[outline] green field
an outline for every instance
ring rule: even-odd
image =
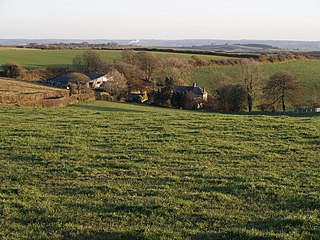
[[[275,63],[265,63],[261,64],[261,68],[266,74],[270,76],[278,71],[289,71],[297,77],[306,84],[308,91],[308,95],[310,95],[315,91],[320,94],[320,60],[294,60],[292,61],[281,62]],[[230,66],[217,66],[198,68],[194,68],[192,71],[192,77],[193,81],[197,82],[199,86],[203,86],[209,89],[213,87],[214,85],[209,77],[215,72],[222,72],[226,74],[232,78],[235,82],[239,82],[240,68],[241,67],[235,66],[228,65]]]
[[[56,109],[0,108],[0,240],[21,239],[168,239],[320,239],[320,116],[298,116],[230,115],[157,108],[119,103],[97,101]]]
[[[31,69],[43,67],[72,67],[72,59],[78,54],[83,53],[83,50],[46,50],[26,49],[0,48],[0,64],[11,62],[15,62],[22,65],[27,69]],[[107,60],[111,63],[116,59],[119,59],[121,56],[121,51],[105,50],[107,51],[100,51],[100,54]]]
[[[13,62],[23,65],[26,69],[31,69],[43,67],[63,67],[67,66],[72,68],[72,60],[75,55],[83,53],[84,50],[46,50],[24,49],[4,48],[0,48],[0,65],[4,63]],[[113,63],[113,61],[120,58],[122,51],[118,50],[102,50],[98,52],[110,63]],[[172,55],[180,57],[185,59],[190,60],[192,55],[188,54],[165,53],[157,52],[153,53],[159,56],[168,56]],[[204,59],[220,59],[226,57],[215,56],[201,55],[197,55]]]
[[[44,67],[62,67],[66,66],[72,68],[72,60],[74,56],[83,52],[83,50],[44,50],[24,49],[4,48],[0,48],[0,64],[11,62],[16,62],[29,69]],[[308,88],[308,95],[311,96],[315,91],[320,94],[320,60],[294,60],[292,61],[274,63],[262,63],[262,68],[266,74],[271,75],[278,71],[289,71],[295,75],[304,82],[305,82]],[[191,71],[191,81],[196,83],[200,86],[206,87],[208,89],[212,88],[213,83],[210,81],[210,77],[213,72],[223,72],[232,77],[237,83],[239,76],[239,67],[230,65],[226,66],[217,66],[194,68]],[[109,63],[113,63],[113,61],[121,57],[121,51],[117,50],[101,50],[100,53]],[[173,55],[189,60],[191,59],[191,54],[164,53],[156,52],[154,54],[163,57]],[[204,59],[220,59],[226,57],[202,55],[197,55]]]

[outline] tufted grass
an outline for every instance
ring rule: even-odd
[[[244,115],[234,115],[184,111],[118,103],[97,101],[54,109],[40,109],[7,107],[0,110],[0,238],[4,240],[21,239],[308,239],[319,239],[320,230],[320,116],[270,116],[258,114]]]

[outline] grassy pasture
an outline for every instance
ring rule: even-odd
[[[281,71],[288,71],[298,77],[301,81],[305,83],[308,89],[308,95],[311,95],[314,91],[320,94],[320,60],[294,60],[290,61],[275,63],[265,63],[261,64],[262,69],[266,74],[270,76],[276,72]],[[199,86],[203,86],[209,89],[215,84],[210,81],[210,76],[215,72],[222,72],[233,78],[235,82],[239,82],[239,78],[240,68],[236,66],[232,66],[217,66],[198,68],[194,68],[192,71],[192,77],[193,81],[197,82]]]
[[[0,65],[4,63],[11,62],[15,62],[22,65],[28,69],[32,69],[42,67],[62,67],[66,66],[72,68],[72,60],[74,56],[83,52],[83,50],[46,50],[26,49],[4,48],[0,48]],[[100,53],[105,59],[111,63],[115,60],[120,58],[122,51],[118,50],[101,50]],[[192,55],[188,54],[165,53],[159,52],[154,52],[153,54],[164,57],[172,55],[180,57],[186,59],[190,60]],[[225,57],[216,56],[200,55],[196,55],[204,59],[220,59]]]
[[[72,60],[74,56],[83,52],[82,50],[44,50],[28,49],[0,48],[0,64],[11,62],[15,62],[22,65],[27,69],[31,69],[43,67],[72,67]],[[115,59],[119,59],[121,55],[121,51],[115,51],[109,50],[111,51],[100,51],[100,54],[106,59],[111,62]]]
[[[97,101],[55,109],[40,109],[7,107],[0,110],[0,238],[4,240],[23,239],[202,239],[319,239],[320,230],[320,116],[299,116],[232,115],[173,110],[126,104]]]

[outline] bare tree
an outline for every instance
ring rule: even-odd
[[[173,80],[174,84],[175,85],[180,86],[185,85],[189,82],[190,78],[190,70],[189,72],[190,65],[186,60],[173,56],[168,55],[163,59],[163,63],[160,70],[158,75],[159,81],[163,82],[165,79],[169,78]]]
[[[106,82],[104,86],[105,91],[109,93],[112,96],[119,99],[120,98],[125,94],[128,88],[127,83],[127,81],[124,75],[120,73],[115,69],[113,69],[111,74],[113,78],[112,80]]]
[[[136,54],[134,50],[124,50],[121,55],[121,62],[133,65],[135,64],[135,54]]]
[[[229,76],[222,72],[213,72],[208,80],[210,85],[210,87],[209,91],[210,91],[212,95],[216,94],[216,90],[221,87],[227,85],[231,85],[233,81]]]
[[[152,81],[154,85],[154,88],[156,88],[156,80],[155,75],[160,68],[162,63],[161,60],[152,54],[147,52],[139,52],[135,55],[135,59],[137,64],[142,71],[144,71],[144,72],[146,76],[146,80],[151,82]]]
[[[138,66],[130,64],[120,61],[115,64],[115,69],[122,74],[123,74],[127,81],[128,88],[131,90],[133,90],[142,89],[143,87],[144,80],[146,79],[146,76],[144,72]]]
[[[282,107],[282,111],[286,111],[287,104],[288,102],[294,105],[298,103],[301,99],[302,94],[301,93],[304,89],[302,84],[295,76],[288,72],[278,72],[271,76],[266,85],[264,89],[264,93],[268,101],[268,105],[276,108],[277,103],[281,103]]]
[[[107,63],[101,56],[97,51],[91,50],[86,50],[84,53],[77,55],[73,58],[73,63],[80,72],[85,73],[104,73],[108,70]]]
[[[240,68],[240,75],[242,84],[246,90],[247,94],[247,103],[249,112],[251,112],[253,108],[253,105],[254,101],[258,94],[261,89],[262,82],[266,79],[266,77],[259,65],[258,63],[252,60],[251,60],[246,59],[241,61]]]

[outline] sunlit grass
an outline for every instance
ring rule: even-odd
[[[253,115],[232,115],[173,110],[126,104],[97,101],[56,109],[0,108],[0,239],[198,239],[317,239],[320,233],[320,193],[320,173],[319,169],[320,149],[320,116],[302,116],[298,117]]]

